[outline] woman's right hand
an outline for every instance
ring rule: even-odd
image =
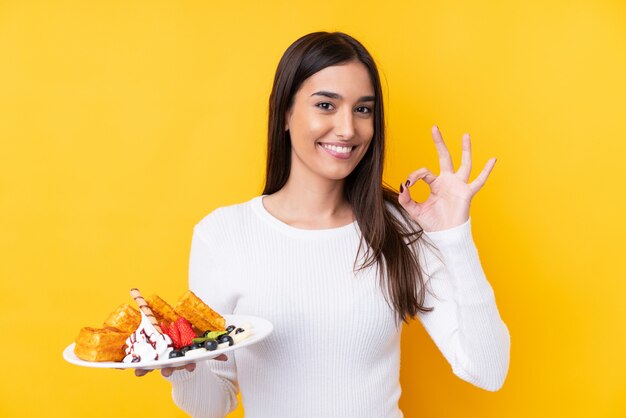
[[[196,367],[196,363],[190,363],[183,366],[175,367],[168,367],[161,369],[161,373],[163,377],[170,377],[175,371],[180,370],[186,370],[190,372],[194,371]],[[135,369],[135,374],[137,377],[141,377],[154,370],[150,369]],[[222,354],[211,360],[225,361],[229,358],[224,354]]]

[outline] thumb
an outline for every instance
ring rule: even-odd
[[[398,197],[398,201],[403,208],[409,213],[413,219],[417,218],[421,212],[421,205],[413,200],[411,197],[409,188],[405,186],[405,184],[400,183],[400,191]]]

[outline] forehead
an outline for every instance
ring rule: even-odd
[[[319,90],[330,91],[339,94],[347,99],[370,95],[374,95],[374,90],[369,73],[366,66],[359,62],[350,62],[345,64],[327,67],[314,74],[304,81],[300,89],[302,93],[312,93]]]

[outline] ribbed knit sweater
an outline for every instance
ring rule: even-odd
[[[403,417],[398,405],[401,391],[399,382],[401,325],[386,300],[374,267],[354,272],[360,237],[357,223],[330,229],[308,230],[292,227],[275,218],[265,209],[260,196],[245,203],[216,209],[195,226],[192,242],[188,287],[221,314],[243,314],[260,316],[272,322],[275,330],[262,342],[229,353],[229,361],[201,361],[194,372],[178,371],[168,378],[173,384],[173,399],[179,407],[194,417],[223,417],[235,408],[239,388],[246,415],[250,418],[322,418],[339,417],[378,418]],[[432,312],[420,314],[418,318],[457,376],[479,387],[492,391],[501,388],[508,370],[510,342],[508,330],[499,315],[492,289],[483,272],[468,222],[455,228],[426,234],[438,251],[422,246],[419,255],[427,284],[426,306],[435,307]],[[420,355],[415,351],[404,356]]]

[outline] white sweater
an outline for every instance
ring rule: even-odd
[[[170,378],[175,403],[193,417],[222,417],[235,408],[239,387],[247,418],[297,418],[343,417],[376,418],[403,417],[398,405],[401,390],[399,382],[401,325],[396,323],[394,313],[385,301],[374,267],[355,274],[353,266],[359,243],[359,231],[356,223],[333,229],[305,230],[292,227],[276,219],[265,209],[260,196],[245,203],[215,210],[195,226],[190,257],[189,288],[221,314],[248,314],[266,318],[274,324],[274,332],[260,343],[231,352],[226,362],[212,360],[199,363],[194,372],[177,371]],[[419,319],[458,377],[491,392],[501,388],[508,370],[510,345],[508,329],[500,318],[493,291],[482,270],[468,222],[460,226],[426,235],[439,248],[439,256],[425,249],[420,256],[423,268],[430,277],[428,294],[425,306],[433,306],[435,311],[419,315]]]

